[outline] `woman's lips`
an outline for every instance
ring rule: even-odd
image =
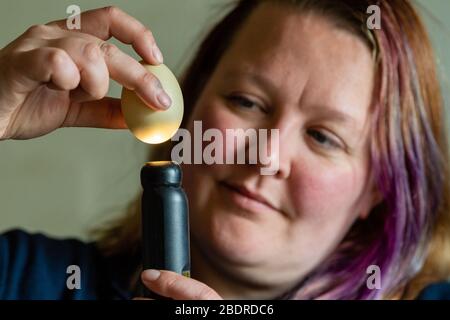
[[[255,213],[259,213],[263,211],[275,211],[281,214],[281,211],[272,205],[262,196],[256,193],[251,191],[243,186],[241,186],[224,182],[221,182],[220,185],[224,187],[228,191],[230,196],[230,200],[239,207],[247,211],[250,211]]]

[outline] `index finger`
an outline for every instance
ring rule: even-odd
[[[106,41],[112,37],[126,44],[131,44],[137,53],[149,64],[159,64],[163,63],[163,58],[160,50],[157,45],[152,32],[136,19],[115,6],[91,10],[81,13],[80,19],[81,25],[81,32],[89,34]],[[48,25],[55,25],[67,31],[67,19],[60,20],[48,23]]]

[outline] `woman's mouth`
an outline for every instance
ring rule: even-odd
[[[227,198],[232,201],[233,204],[246,211],[249,211],[253,213],[270,212],[283,213],[273,205],[263,196],[259,193],[248,188],[242,185],[231,183],[225,182],[223,181],[219,183],[222,188],[226,191],[228,196]]]

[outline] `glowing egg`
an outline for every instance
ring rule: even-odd
[[[137,96],[135,92],[124,88],[122,89],[121,104],[122,112],[129,128],[134,135],[140,140],[146,143],[153,144],[158,144],[168,140],[176,133],[182,121],[184,108],[182,92],[177,80],[175,76],[168,67],[163,64],[156,66],[144,64],[145,68],[159,79],[165,92],[170,96],[172,103],[169,109],[159,111],[152,109],[148,106]]]

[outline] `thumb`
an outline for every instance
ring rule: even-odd
[[[65,119],[61,127],[90,127],[97,128],[120,129],[126,129],[127,127],[121,109],[120,99],[106,97],[100,100],[84,102],[80,103],[76,102],[71,103]]]

